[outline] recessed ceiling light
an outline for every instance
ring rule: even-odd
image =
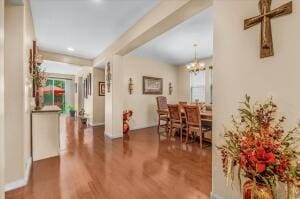
[[[75,49],[71,47],[66,48],[69,50],[67,51],[75,51]]]

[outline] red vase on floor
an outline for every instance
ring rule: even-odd
[[[128,133],[130,129],[129,124],[125,121],[123,121],[123,134],[128,134]]]

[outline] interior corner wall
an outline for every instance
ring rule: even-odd
[[[5,138],[4,134],[5,132],[4,123],[5,125],[4,118],[4,0],[0,0],[0,199],[4,199],[5,195],[4,194],[4,181],[5,167],[4,169],[5,161],[5,157],[4,159],[5,153],[5,145],[4,147],[5,142]]]
[[[88,94],[86,98],[83,92],[83,108],[85,109],[85,113],[88,119],[88,122],[91,126],[93,122],[93,94],[94,90],[93,79],[91,79],[91,95]],[[93,68],[91,67],[83,67],[79,74],[77,78],[78,78],[79,76],[82,81],[81,85],[83,86],[84,85],[84,81],[88,76],[90,73],[93,78]],[[77,110],[77,115],[78,113],[81,110]],[[82,93],[84,89],[83,87],[82,91]]]
[[[299,54],[300,50],[300,28],[299,24],[300,18],[300,1],[293,1],[293,14],[271,19],[274,47],[274,56],[262,59],[261,60],[259,55],[260,49],[260,25],[257,25],[247,30],[243,30],[245,18],[256,16],[259,12],[258,1],[232,0],[215,0],[213,5],[214,19],[214,56],[213,60],[214,68],[214,78],[213,101],[214,107],[213,130],[213,181],[212,188],[214,193],[225,199],[236,198],[240,198],[239,188],[237,184],[233,184],[233,188],[226,186],[226,181],[222,169],[221,157],[215,146],[219,146],[224,142],[224,138],[222,137],[223,125],[230,126],[230,116],[236,113],[240,102],[246,93],[252,97],[253,101],[263,101],[272,96],[279,107],[280,113],[287,117],[287,121],[286,126],[288,129],[296,126],[300,118],[300,95],[299,90],[300,80],[299,76],[300,72],[300,58]],[[275,8],[287,2],[286,0],[272,0],[272,8]]]
[[[24,183],[26,178],[25,171],[30,169],[29,166],[31,158],[30,120],[32,93],[32,85],[29,74],[29,51],[32,46],[32,41],[35,40],[35,34],[29,1],[25,0],[23,5],[14,5],[6,2],[5,9],[5,67],[4,71],[5,79],[5,142],[5,183],[9,184],[20,180]]]
[[[190,74],[185,65],[183,66],[179,66],[177,70],[178,70],[177,74],[178,84],[178,94],[179,92],[178,99],[180,101],[185,101],[189,102],[191,101],[191,97],[190,78]],[[209,75],[209,66],[212,66],[213,58],[211,57],[208,58],[202,59],[201,58],[200,62],[205,64],[206,68],[206,71],[205,76],[208,77]],[[206,86],[205,91],[206,95],[205,100],[206,98],[206,103],[210,103],[210,91],[209,78],[206,78]]]
[[[178,94],[177,72],[177,67],[169,64],[158,61],[135,56],[128,55],[123,57],[123,78],[122,91],[124,96],[123,103],[123,110],[133,110],[133,116],[130,122],[131,129],[136,129],[149,127],[157,125],[157,110],[156,97],[159,95],[147,95],[143,94],[143,87],[142,89],[143,81],[143,76],[147,76],[161,78],[163,79],[163,91],[162,95],[167,97],[168,103],[172,104],[178,102]],[[133,91],[131,95],[130,95],[128,90],[129,78],[132,78],[133,84]],[[170,81],[173,87],[173,91],[172,95],[169,95],[169,85]]]
[[[92,124],[93,126],[98,125],[104,125],[105,121],[105,96],[100,96],[99,93],[99,82],[105,82],[105,71],[106,70],[102,69],[93,68],[93,110],[93,122]]]
[[[23,66],[24,54],[24,50],[23,46],[24,42],[24,11],[23,6],[17,6],[6,4],[5,9],[5,68],[4,72],[5,76],[5,133],[5,183],[9,183],[23,178],[25,165],[24,160],[24,87],[24,70]]]

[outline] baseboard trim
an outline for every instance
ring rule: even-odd
[[[114,134],[108,133],[104,133],[104,135],[110,139],[115,139],[124,137],[123,136],[123,134]]]
[[[211,199],[224,199],[222,197],[215,193],[211,192]]]
[[[131,130],[129,131],[134,133],[135,130],[146,129],[144,128],[149,128],[157,126],[156,124],[151,124],[153,125],[148,125],[133,127],[135,128],[129,129]],[[105,135],[106,136],[111,139],[113,139],[122,138],[123,136],[123,134],[118,134],[104,133]]]
[[[153,125],[149,125],[137,126],[129,130],[133,130],[131,131],[142,129],[149,128],[157,126],[156,124],[151,124]]]
[[[89,125],[94,127],[95,126],[103,126],[105,124],[103,123],[96,123],[92,124],[94,123],[89,123]]]
[[[23,178],[9,183],[5,184],[4,189],[5,192],[13,190],[27,185],[29,180],[30,174],[32,163],[32,157],[28,158],[26,165],[26,168],[25,173]]]

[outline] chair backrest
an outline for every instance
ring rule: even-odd
[[[181,122],[181,113],[180,108],[178,104],[176,105],[172,105],[168,104],[168,107],[170,119],[171,121],[180,122]]]
[[[212,111],[212,105],[210,104],[205,104],[205,110],[208,111]]]
[[[188,125],[200,127],[201,123],[200,109],[199,105],[188,105],[184,106],[184,108],[186,117],[186,121]]]
[[[164,96],[160,96],[156,97],[156,98],[158,110],[164,109],[168,109],[167,100],[168,99]]]
[[[180,101],[179,104],[182,105],[187,105],[187,102],[185,101]]]

